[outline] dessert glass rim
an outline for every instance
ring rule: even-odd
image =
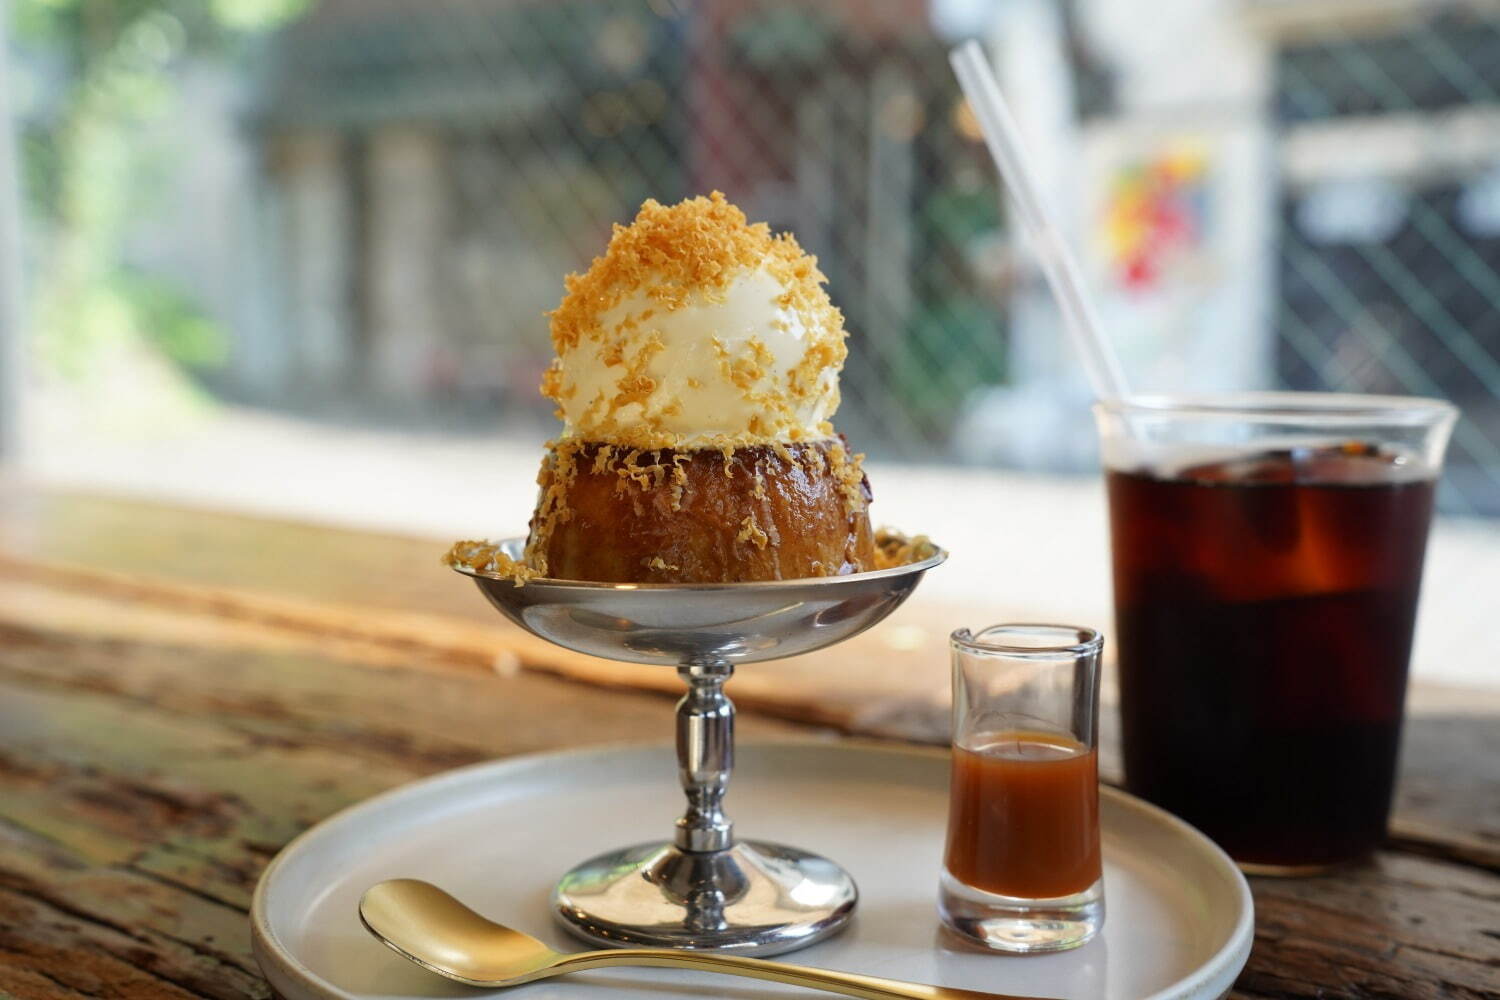
[[[960,627],[949,634],[952,645],[978,655],[1021,655],[1031,659],[1049,659],[1093,654],[1101,650],[1104,642],[1103,634],[1094,628],[1050,622],[1015,622],[1005,621],[975,631],[968,627]],[[1029,642],[1014,641],[1022,636],[1053,641]]]
[[[842,575],[730,582],[680,583],[636,583],[585,581],[538,576],[527,578],[522,587],[542,586],[575,589],[626,591],[653,591],[769,589],[803,587],[858,579],[865,580],[897,575],[919,569],[924,571],[940,564],[948,558],[948,550],[934,544],[935,551],[924,559],[889,567]],[[464,575],[502,581],[514,580],[513,574],[477,570],[463,565],[454,565],[451,569]],[[514,558],[519,558],[527,540],[525,536],[514,536],[495,543],[497,548]]]
[[[1136,416],[1188,416],[1204,418],[1280,420],[1308,419],[1337,421],[1354,420],[1379,423],[1418,424],[1456,417],[1458,409],[1447,401],[1434,397],[1306,391],[1231,391],[1214,393],[1142,393],[1101,400],[1094,404],[1097,412]]]

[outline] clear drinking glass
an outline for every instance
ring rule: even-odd
[[[1079,946],[1095,934],[1104,918],[1099,822],[1097,727],[1101,636],[1092,629],[1042,624],[1002,624],[972,634],[965,628],[952,633],[953,703],[952,771],[947,846],[940,882],[939,911],[945,926],[960,936],[991,949],[1020,953],[1059,951]]]
[[[1248,393],[1210,397],[1133,397],[1096,406],[1109,495],[1124,757],[1128,789],[1199,826],[1249,872],[1305,874],[1362,856],[1383,840],[1392,795],[1415,613],[1435,487],[1457,410],[1441,400],[1305,393]]]

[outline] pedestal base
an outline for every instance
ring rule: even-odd
[[[661,843],[639,845],[598,856],[567,873],[553,893],[554,914],[567,930],[591,944],[608,947],[646,946],[770,956],[808,946],[837,932],[848,921],[857,900],[857,888],[847,872],[826,858],[781,845],[750,840],[718,852],[694,853]]]

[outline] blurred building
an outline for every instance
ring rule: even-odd
[[[360,395],[415,411],[432,398],[460,398],[485,408],[539,408],[535,387],[547,359],[545,311],[557,304],[563,275],[601,248],[622,208],[656,192],[652,179],[675,190],[682,150],[668,95],[682,87],[681,48],[676,22],[621,5],[494,0],[438,9],[419,1],[327,0],[269,41],[261,61],[261,81],[250,120],[263,165],[260,187],[273,230],[265,235],[279,275],[280,321],[243,334],[238,387],[253,399]]]
[[[1082,249],[1108,332],[1121,348],[1133,387],[1162,391],[1276,387],[1442,396],[1465,411],[1452,448],[1444,502],[1450,509],[1500,514],[1500,106],[1500,13],[1488,5],[1348,0],[1176,0],[1155,5],[1149,19],[1129,0],[1088,0],[1073,7],[1088,64],[1107,67],[1106,82],[1071,121],[1050,108],[1079,66],[1053,3],[1019,0],[989,28],[1006,86],[1050,171],[1054,203]],[[962,438],[989,460],[1078,467],[1092,442],[1079,404],[1086,397],[1039,279],[1031,272],[1011,298],[1013,382],[986,394],[968,416]]]
[[[1450,453],[1446,500],[1451,508],[1500,515],[1500,234],[1500,14],[1490,5],[1371,4],[1363,17],[1347,3],[1263,3],[1264,28],[1276,38],[1272,111],[1278,134],[1277,161],[1281,183],[1277,201],[1276,375],[1281,383],[1300,390],[1330,383],[1360,391],[1414,393],[1449,398],[1465,413]],[[1340,31],[1330,33],[1327,21],[1337,14]]]
[[[560,299],[563,274],[583,267],[645,197],[669,200],[715,188],[817,253],[854,337],[840,422],[860,447],[882,457],[1081,470],[1093,467],[1087,394],[1022,236],[1007,229],[995,174],[946,63],[947,47],[966,36],[987,42],[1056,212],[1076,246],[1135,388],[1194,391],[1273,386],[1444,395],[1464,408],[1444,502],[1453,510],[1500,513],[1500,42],[1500,12],[1488,4],[1410,0],[1159,0],[1146,16],[1133,0],[321,0],[303,15],[233,54],[187,58],[172,67],[181,105],[153,136],[173,151],[170,180],[182,197],[131,220],[130,266],[176,283],[230,336],[228,362],[199,376],[219,396],[256,405],[472,427],[553,426],[535,387],[550,354],[544,313]],[[49,65],[44,56],[28,128],[46,130]]]
[[[261,183],[280,286],[278,320],[240,335],[234,389],[264,401],[329,393],[364,393],[417,406],[430,397],[469,399],[480,408],[541,409],[534,388],[549,356],[544,311],[557,304],[564,276],[601,251],[613,220],[628,220],[644,197],[668,200],[721,187],[754,218],[795,231],[828,271],[834,296],[862,338],[845,385],[850,420],[892,451],[942,441],[966,395],[1002,375],[999,327],[958,236],[997,224],[995,191],[972,140],[957,140],[951,121],[957,98],[924,2],[767,4],[758,0],[696,5],[490,2],[435,13],[428,3],[325,2],[269,43],[253,122],[265,166]]]

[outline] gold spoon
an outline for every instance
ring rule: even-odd
[[[792,984],[870,1000],[905,998],[912,1000],[1045,1000],[911,983],[733,955],[650,948],[615,949],[564,954],[523,933],[487,920],[435,885],[420,880],[399,879],[380,882],[365,893],[358,907],[361,919],[367,929],[399,954],[432,972],[467,985],[489,988],[505,988],[549,977],[609,966],[642,966],[687,968]]]

